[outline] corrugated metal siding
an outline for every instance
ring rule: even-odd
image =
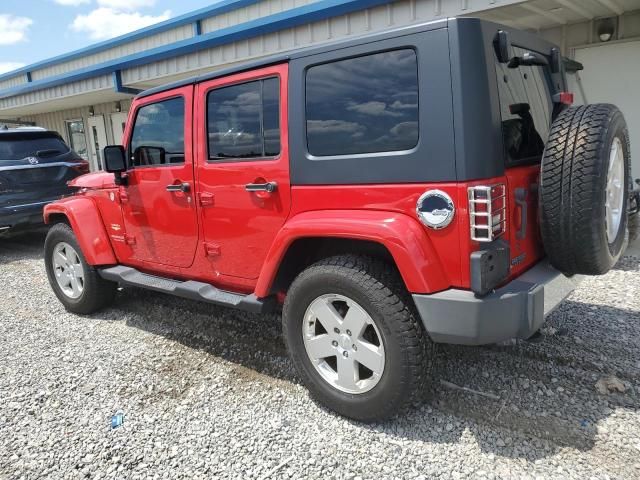
[[[203,19],[201,23],[202,27],[202,33],[209,33],[221,29],[277,13],[316,2],[317,0],[265,0],[255,4],[241,8],[219,15]]]
[[[476,12],[519,2],[524,0],[401,0],[396,2],[329,19],[260,36],[129,69],[122,71],[122,79],[125,86],[152,80],[154,84],[164,77],[187,76],[216,69],[270,54],[389,28],[451,16],[472,14]],[[193,25],[186,25],[92,55],[32,72],[34,80],[76,69],[164,44],[191,37],[193,33]],[[258,3],[201,21],[204,32],[224,27],[314,2],[318,0],[264,0]],[[51,99],[112,87],[111,77],[107,75],[0,100],[0,110],[47,101]]]
[[[59,132],[68,144],[69,140],[65,122],[69,120],[83,119],[86,131],[89,115],[89,107],[78,108],[35,115],[21,117],[22,120],[35,122],[39,126]],[[113,144],[113,138],[110,121],[110,115],[115,112],[116,102],[111,102],[107,103],[93,105],[95,115],[104,115],[108,142]],[[127,112],[130,108],[131,100],[121,100],[120,104],[123,112]]]
[[[192,25],[186,25],[147,37],[97,53],[54,65],[38,70],[32,71],[32,79],[37,80],[75,70],[121,57],[189,38],[193,36],[193,29]]]
[[[192,74],[204,70],[214,70],[230,64],[241,62],[271,54],[367,33],[404,25],[464,14],[488,8],[493,5],[490,0],[402,0],[393,3],[277,32],[205,50],[191,54],[124,70],[122,74],[123,82],[129,84],[188,72]],[[270,3],[281,4],[292,3],[292,0],[268,0],[254,6]],[[503,1],[498,3],[503,4],[512,2]]]
[[[124,44],[104,51],[47,67],[32,72],[32,80],[38,80],[52,76],[57,75],[128,55],[144,51],[156,47],[172,43],[189,38],[193,36],[193,25],[188,24],[160,33]],[[318,0],[265,0],[256,4],[234,10],[223,14],[210,17],[201,21],[202,32],[205,33],[272,14],[311,3]]]
[[[19,74],[18,76],[12,77],[9,78],[2,81],[0,81],[0,90],[7,88],[15,87],[21,85],[25,83],[27,83],[26,76],[25,74]]]
[[[35,91],[20,95],[0,99],[0,110],[18,106],[30,105],[31,104],[45,102],[55,99],[71,96],[103,89],[113,89],[113,83],[110,74],[54,87]]]

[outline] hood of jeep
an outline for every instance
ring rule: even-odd
[[[77,188],[94,189],[116,188],[115,179],[113,173],[103,172],[94,172],[96,173],[91,173],[80,176],[72,180],[68,184],[69,186]]]

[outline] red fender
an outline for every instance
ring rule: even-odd
[[[280,264],[291,244],[297,239],[314,237],[345,238],[373,241],[384,245],[393,257],[408,290],[413,293],[430,293],[448,288],[450,284],[436,252],[424,228],[414,219],[401,213],[365,210],[327,210],[301,213],[293,217],[281,228],[270,249],[260,274],[255,291],[256,296],[263,297],[268,295]]]
[[[52,215],[61,214],[67,218],[75,234],[86,261],[91,265],[110,265],[118,263],[112,248],[97,207],[93,200],[89,197],[83,196],[72,196],[47,205],[44,209],[44,221],[48,224]]]

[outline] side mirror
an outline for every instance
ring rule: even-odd
[[[112,173],[121,173],[126,171],[126,156],[125,151],[123,146],[119,145],[112,145],[104,148],[103,153],[104,163],[106,171]]]
[[[103,153],[104,164],[106,172],[114,173],[116,185],[126,185],[126,177],[122,174],[127,170],[126,159],[126,155],[124,147],[120,145],[112,145],[104,148]]]

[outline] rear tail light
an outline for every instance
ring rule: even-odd
[[[480,242],[490,242],[502,235],[506,229],[506,191],[504,183],[490,186],[476,186],[468,188],[469,211],[470,223],[470,234],[472,240]]]
[[[81,174],[85,174],[90,172],[90,166],[88,162],[84,161],[72,166],[71,168]]]
[[[566,105],[572,105],[574,101],[574,94],[571,92],[560,92],[553,95],[553,101],[554,103],[558,103]]]

